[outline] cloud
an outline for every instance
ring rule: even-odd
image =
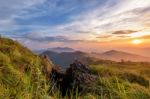
[[[118,34],[116,35],[120,34],[118,35],[123,34],[130,34],[138,31],[130,30],[118,30],[120,31],[116,31],[111,34]]]
[[[6,0],[0,0],[0,5],[1,3],[0,10],[0,28],[1,26],[0,32],[11,32],[9,31],[13,32],[18,31],[16,30],[20,29],[20,25],[16,24],[19,22],[16,21],[17,15],[18,17],[20,13],[26,12],[25,11],[30,9],[34,9],[35,7],[36,6],[42,3],[45,0],[27,0],[23,1],[19,0],[10,0],[12,1]],[[21,17],[22,17],[24,16],[19,16]]]
[[[123,38],[130,38],[130,36],[123,35],[119,35],[116,37]]]
[[[32,40],[32,41],[43,42],[43,43],[46,42],[57,42],[70,43],[75,43],[83,41],[81,40],[73,40],[66,38],[68,37],[60,36],[50,36],[48,37],[42,37],[38,38],[28,37],[25,38]]]
[[[0,16],[1,16],[0,19],[11,18],[9,17],[14,17],[18,14],[24,12],[25,10],[34,9],[35,7],[36,6],[43,3],[45,0],[28,0],[24,1],[18,0],[10,0],[12,1],[5,0],[1,0],[0,3],[1,4],[0,9],[0,13],[1,11]]]
[[[65,32],[70,34],[73,33],[87,33],[87,35],[91,34],[96,36],[96,38],[98,34],[108,33],[110,31],[128,30],[132,30],[124,32],[124,34],[128,32],[132,32],[132,31],[141,29],[146,28],[142,25],[147,24],[148,24],[149,17],[148,12],[149,14],[149,6],[146,6],[146,8],[142,2],[142,6],[138,5],[137,8],[134,4],[132,8],[131,5],[129,8],[123,7],[121,6],[126,6],[126,4],[129,4],[130,6],[130,1],[127,1],[126,3],[123,1],[119,2],[119,0],[116,5],[110,6],[112,4],[113,0],[112,1],[112,2],[110,1],[106,3],[106,5],[99,7],[97,7],[93,10],[92,11],[83,13],[77,16],[73,16],[72,19],[72,21],[62,25],[62,26],[60,25],[61,28],[63,33]],[[142,17],[140,16],[144,16],[144,18]],[[116,13],[117,11],[119,13]],[[146,21],[144,20],[145,18],[146,20]],[[122,8],[121,10],[119,9]],[[82,32],[79,31],[84,31]],[[91,31],[89,32],[86,31]],[[116,12],[114,12],[115,10]],[[106,10],[103,10],[104,9]]]
[[[1,4],[0,9],[0,30],[1,34],[24,41],[25,43],[27,39],[29,43],[33,41],[35,42],[65,42],[64,44],[68,42],[87,42],[91,41],[93,42],[98,39],[102,41],[106,41],[106,38],[111,38],[111,40],[121,38],[130,38],[132,33],[137,32],[137,34],[142,31],[137,31],[139,30],[146,31],[143,29],[147,28],[150,29],[149,24],[150,26],[150,1],[148,0],[142,1],[144,0],[85,0],[54,0],[24,0],[26,1],[18,0],[10,0],[12,1],[5,0],[1,0],[0,3]]]
[[[140,39],[145,39],[150,40],[150,35],[144,35],[146,36],[137,37]]]
[[[101,35],[96,37],[97,38],[104,38],[104,39],[113,37],[113,35]]]
[[[19,35],[13,35],[15,34],[11,35],[7,35],[7,36],[12,38],[15,39],[21,40],[22,39],[33,42],[47,43],[54,42],[69,43],[75,43],[84,41],[85,40],[81,40],[69,39],[68,37],[64,36],[58,36],[60,35],[56,36],[42,36],[41,33],[30,33],[26,34],[27,33]]]

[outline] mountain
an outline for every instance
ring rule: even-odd
[[[52,62],[47,58],[45,57],[41,57],[32,53],[31,51],[17,42],[10,39],[0,37],[0,98],[5,99],[13,99],[17,98],[18,99],[24,99],[28,97],[36,98],[41,99],[42,99],[43,92],[44,93],[48,91],[46,85],[43,86],[44,83],[45,85],[46,78],[45,74],[46,72],[47,76],[50,74],[52,66],[53,66]],[[41,91],[39,91],[37,93],[37,89]]]
[[[144,56],[150,57],[150,48],[149,47],[143,48],[136,48],[132,47],[134,48],[130,47],[124,47],[122,48],[117,48],[121,51],[124,51],[130,53],[132,53]]]
[[[89,60],[93,59],[92,60],[95,58],[90,58],[90,57],[86,55],[88,54],[80,51],[70,52],[65,52],[59,53],[51,51],[46,51],[41,54],[43,55],[47,55],[53,62],[54,63],[57,65],[65,67],[69,66],[70,64],[74,62],[74,60],[79,60],[85,64],[86,64],[90,61]]]
[[[54,48],[48,48],[47,50],[59,53],[64,52],[74,52],[75,50],[71,48],[67,47],[56,47]]]
[[[119,62],[124,60],[125,61],[141,62],[150,62],[150,57],[147,57],[138,55],[125,52],[121,51],[113,50],[109,50],[111,51],[107,51],[102,53],[87,53],[79,51],[71,52],[65,52],[59,53],[51,51],[46,51],[41,54],[46,55],[57,65],[65,67],[69,66],[73,61],[77,59],[78,60],[79,60],[85,64],[89,64],[90,62],[97,61],[97,60],[102,62],[106,62],[104,61],[107,60]]]
[[[40,54],[44,52],[45,51],[47,50],[43,49],[40,49],[42,50],[32,50],[32,52],[36,54]]]
[[[122,61],[120,60],[129,61],[135,61],[135,62],[139,61],[146,62],[150,62],[150,57],[147,57],[139,55],[134,54],[121,51],[113,50],[109,50],[111,51],[107,51],[103,53],[98,53],[100,54],[96,53],[95,53],[90,54],[94,57],[101,59],[109,60],[116,61]]]
[[[32,51],[36,54],[41,54],[46,51],[50,51],[59,53],[64,52],[73,52],[77,51],[73,49],[68,47],[54,47],[56,48],[51,48],[38,50],[34,50]]]

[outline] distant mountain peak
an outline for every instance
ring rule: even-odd
[[[114,50],[110,50],[108,51],[104,52],[107,53],[119,52],[120,51]]]
[[[47,48],[50,49],[66,49],[69,50],[67,49],[71,50],[75,50],[74,49],[67,47],[56,47],[52,48]]]
[[[126,60],[129,61],[127,60],[134,61],[149,61],[150,58],[148,57],[143,56],[135,54],[122,51],[114,50],[110,50],[108,51],[107,51],[103,53],[99,54],[99,57],[103,59],[113,60],[116,61],[120,61],[122,59]]]
[[[128,53],[120,51],[114,50],[110,50],[103,53],[103,54],[107,55],[118,54],[119,53],[126,54]]]
[[[59,53],[64,52],[72,52],[76,51],[72,48],[66,47],[55,47],[53,48],[48,48],[47,50]]]
[[[111,51],[107,51],[102,54],[106,54],[111,55],[115,54],[128,55],[133,55],[140,56],[135,54],[134,54],[122,51],[114,50],[109,50]]]

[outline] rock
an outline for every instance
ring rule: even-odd
[[[79,92],[83,92],[84,90],[84,92],[89,90],[89,86],[90,88],[96,80],[97,78],[97,76],[92,74],[92,73],[88,67],[89,66],[86,66],[80,62],[76,60],[73,64],[72,63],[68,69],[67,68],[65,73],[60,67],[56,67],[52,69],[52,76],[55,81],[57,81],[57,86],[59,86],[60,90],[61,91],[63,96],[65,96],[67,92],[74,90],[74,91],[78,89]]]
[[[90,85],[96,78],[96,76],[92,74],[92,73],[88,67],[89,66],[86,66],[80,62],[79,61],[75,61],[74,63],[69,66],[71,67],[66,70],[66,77],[71,78],[75,81],[76,81],[76,83],[80,84],[78,85],[83,84]]]
[[[52,68],[51,78],[56,81],[59,81],[63,79],[65,74],[65,72],[61,67],[57,66],[56,66]]]

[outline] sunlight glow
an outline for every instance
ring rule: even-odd
[[[142,40],[138,39],[134,39],[133,41],[132,39],[132,44],[136,44],[137,45],[142,43]]]
[[[129,36],[134,37],[140,37],[144,36],[149,35],[150,31],[139,31],[141,32],[137,32],[130,34],[129,35]]]

